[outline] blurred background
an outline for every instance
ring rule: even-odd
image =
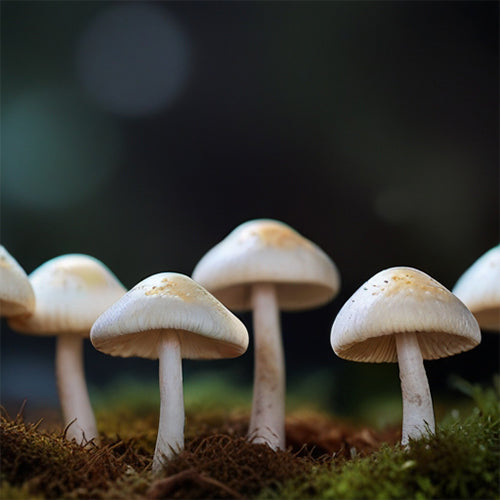
[[[320,246],[336,262],[342,277],[342,290],[334,301],[316,310],[282,315],[289,390],[319,395],[332,411],[347,414],[359,407],[361,400],[399,392],[398,366],[355,363],[338,359],[330,348],[330,327],[341,306],[364,281],[384,268],[404,264],[422,269],[450,289],[470,264],[499,241],[499,126],[498,2],[112,2],[6,1],[1,4],[1,242],[28,273],[55,256],[73,252],[93,255],[109,266],[127,288],[156,272],[175,271],[190,275],[199,258],[240,223],[255,218],[274,218],[287,223]],[[54,338],[17,335],[1,320],[1,403],[16,410],[27,397],[29,406],[58,406],[54,374]],[[431,389],[437,397],[452,397],[449,378],[453,373],[473,382],[489,382],[498,369],[499,334],[483,332],[483,342],[474,350],[450,358],[426,363]],[[158,383],[156,361],[112,358],[98,352],[86,341],[85,364],[92,396],[124,380]],[[226,361],[184,361],[185,382],[218,375],[235,384],[252,385],[253,347],[243,357]],[[251,315],[240,315],[251,333]]]

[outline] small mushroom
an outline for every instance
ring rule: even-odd
[[[378,273],[361,286],[343,306],[335,319],[331,331],[331,344],[334,351],[339,357],[349,360],[371,362],[398,362],[400,375],[403,405],[402,444],[406,445],[410,439],[417,439],[428,430],[432,433],[436,432],[431,393],[422,359],[436,359],[453,355],[474,348],[481,340],[480,329],[473,315],[459,299],[435,280],[421,271],[407,267],[394,267]]]
[[[319,247],[282,222],[268,219],[261,219],[247,222],[239,226],[202,258],[193,271],[193,278],[204,286],[229,308],[236,311],[253,310],[255,354],[254,387],[249,436],[255,443],[266,443],[273,449],[283,449],[285,445],[285,368],[279,310],[292,311],[304,310],[322,305],[334,298],[340,287],[340,278],[335,264]]]
[[[33,289],[25,271],[15,259],[10,254],[3,245],[0,245],[0,316],[5,317],[9,317],[18,315],[31,314],[35,306],[35,298]]]
[[[496,245],[484,254],[469,268],[464,273],[459,279],[452,290],[452,291],[473,313],[482,329],[500,332],[500,245]]]
[[[92,257],[80,254],[68,254],[49,260],[30,274],[29,278],[35,294],[36,304],[33,314],[28,316],[17,316],[9,319],[10,328],[22,333],[57,336],[55,361],[57,385],[65,426],[69,425],[66,435],[69,440],[74,439],[79,443],[93,440],[99,442],[96,422],[90,402],[83,368],[83,339],[89,337],[92,324],[102,312],[125,293],[126,289],[103,263]]]
[[[184,448],[184,405],[182,387],[182,358],[201,359],[212,359],[237,357],[246,351],[248,344],[248,334],[244,324],[202,287],[186,276],[176,273],[158,273],[147,278],[139,283],[97,319],[91,330],[91,340],[95,348],[107,354],[125,357],[135,356],[152,359],[159,359],[159,379],[161,403],[158,434],[153,461],[153,472],[157,474],[162,471],[165,463]]]

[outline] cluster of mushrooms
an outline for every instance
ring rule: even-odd
[[[159,376],[161,403],[158,433],[152,471],[161,472],[165,463],[184,448],[184,407],[182,381],[182,358],[199,359],[234,358],[246,352],[249,340],[246,326],[230,311],[252,311],[255,354],[253,401],[248,436],[254,442],[267,444],[273,449],[285,449],[285,367],[279,311],[298,311],[321,306],[332,300],[340,289],[339,273],[334,263],[324,251],[284,223],[268,219],[258,219],[241,224],[201,259],[190,277],[179,273],[163,272],[148,277],[128,291],[108,268],[95,258],[80,254],[63,255],[44,263],[28,276],[4,247],[0,245],[0,311],[13,330],[27,334],[57,335],[55,363],[59,396],[68,439],[99,444],[99,436],[85,381],[82,354],[82,339],[89,338],[96,349],[113,356],[159,359]],[[395,267],[381,271],[361,286],[343,306],[334,321],[331,331],[331,346],[339,357],[355,361],[399,363],[403,405],[402,444],[435,430],[433,406],[423,360],[449,356],[475,347],[481,340],[481,328],[500,331],[500,248],[499,244],[487,252],[463,274],[451,292],[425,273],[411,267]]]

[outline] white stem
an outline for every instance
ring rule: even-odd
[[[84,372],[83,361],[83,338],[73,334],[58,335],[56,343],[56,355],[55,359],[56,369],[56,376],[60,402],[62,409],[64,423],[65,427],[71,422],[76,419],[67,429],[66,437],[70,440],[75,439],[79,443],[84,443],[93,439],[95,443],[99,444],[96,422],[89,398]]]
[[[432,400],[419,343],[415,333],[402,333],[395,336],[399,368],[402,394],[403,408],[402,439],[402,445],[408,444],[410,438],[417,439],[428,432],[435,433],[435,424]]]
[[[253,395],[252,410],[249,431],[249,437],[256,443],[267,443],[273,450],[285,448],[285,366],[278,305],[275,287],[269,284],[253,285],[252,292],[253,322],[255,358]]]
[[[158,433],[152,468],[155,474],[161,473],[165,464],[178,453],[184,449],[184,422],[185,418],[183,393],[181,348],[178,333],[170,333],[163,336],[159,346],[159,382],[161,402]]]

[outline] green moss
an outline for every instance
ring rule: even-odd
[[[131,410],[124,408],[113,410],[96,412],[96,419],[98,423],[98,430],[100,435],[104,435],[111,441],[118,441],[122,440],[127,441],[133,440],[140,449],[146,454],[152,454],[154,450],[156,441],[158,424],[158,409],[147,414],[136,414]]]
[[[306,480],[292,480],[285,483],[275,492],[267,490],[261,492],[261,498],[339,498],[348,499],[371,498],[377,499],[402,498],[426,499],[431,498],[480,498],[485,499],[500,498],[500,407],[498,394],[494,388],[484,390],[461,381],[462,388],[473,397],[475,405],[468,417],[461,421],[455,411],[438,428],[436,435],[410,442],[410,448],[383,446],[381,450],[368,457],[334,463],[330,462],[316,466]]]

